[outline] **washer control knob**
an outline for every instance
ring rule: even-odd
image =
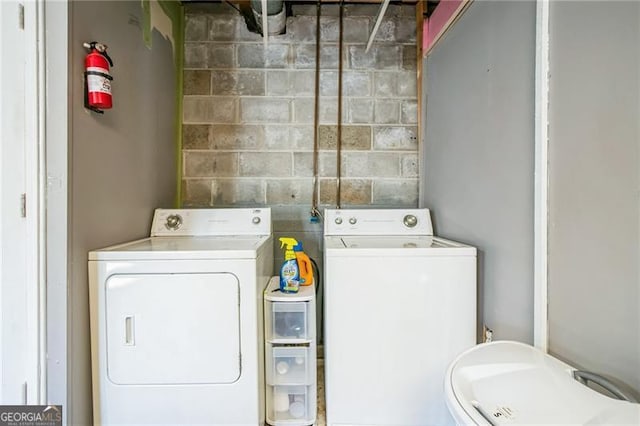
[[[406,215],[405,217],[404,215],[403,221],[404,225],[410,228],[412,228],[416,226],[418,222],[418,220],[416,216],[414,215]]]
[[[349,220],[349,222],[351,225],[355,225],[357,223],[357,219],[355,217],[351,217]]]
[[[256,216],[252,218],[252,223],[257,225],[258,224],[261,222],[261,218],[258,216]]]
[[[335,223],[338,225],[342,224],[343,221],[341,217],[337,217],[336,219],[335,217]]]
[[[175,215],[171,215],[167,217],[165,225],[167,229],[174,230],[178,229],[182,223],[182,218],[180,215],[176,214]]]

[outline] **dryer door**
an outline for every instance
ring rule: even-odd
[[[130,385],[137,384],[162,384],[233,383],[240,377],[240,344],[239,283],[235,275],[228,273],[210,273],[206,274],[149,274],[113,275],[105,282],[106,299],[107,368],[109,380],[116,384]]]

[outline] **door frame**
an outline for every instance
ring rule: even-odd
[[[15,39],[16,31],[20,31],[23,41],[16,50],[0,56],[0,70],[15,69],[16,64],[24,63],[24,107],[18,110],[24,115],[24,134],[21,138],[2,127],[3,149],[18,139],[23,140],[24,178],[23,192],[26,200],[26,215],[24,219],[26,248],[24,265],[0,263],[0,272],[20,274],[26,286],[24,318],[26,323],[27,355],[24,360],[25,380],[21,395],[1,397],[26,404],[52,404],[67,405],[67,243],[68,121],[68,0],[50,2],[43,0],[3,2],[0,16],[10,22],[15,19],[15,25],[0,26],[0,38]],[[17,214],[14,209],[18,202],[1,206],[0,217]],[[4,248],[10,246],[15,235],[0,234]],[[13,116],[0,108],[1,119],[8,120]],[[1,189],[18,183],[0,180]],[[66,424],[66,410],[63,410],[63,424]],[[6,354],[0,351],[0,359],[6,358]],[[0,326],[0,343],[3,338]]]
[[[0,57],[1,83],[10,95],[5,98],[7,109],[0,111],[1,117],[2,155],[9,155],[2,161],[9,166],[9,172],[0,179],[3,203],[0,213],[2,220],[2,250],[10,252],[11,262],[0,262],[0,272],[7,280],[1,280],[0,296],[7,313],[3,318],[8,323],[0,323],[2,332],[12,330],[11,334],[0,334],[2,364],[14,374],[8,381],[3,377],[2,383],[10,384],[0,396],[2,403],[43,404],[46,400],[46,294],[44,282],[45,258],[44,198],[45,194],[44,175],[44,80],[45,76],[44,55],[44,31],[43,22],[44,0],[3,2],[0,6],[2,51]]]
[[[68,336],[68,305],[67,301],[68,287],[68,230],[69,216],[68,203],[70,119],[69,72],[70,0],[38,0],[44,3],[44,19],[42,31],[46,31],[44,62],[47,70],[44,95],[46,151],[46,210],[44,217],[47,232],[46,237],[46,345],[47,349],[46,368],[46,385],[47,403],[63,405],[63,424],[69,423],[68,398],[68,362],[67,358]]]
[[[549,12],[550,6],[548,0],[536,0],[536,44],[535,97],[535,150],[534,183],[534,314],[533,322],[534,330],[534,345],[543,351],[548,352],[548,221],[548,141],[549,75]]]

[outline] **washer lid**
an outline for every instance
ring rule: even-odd
[[[249,236],[197,237],[153,237],[113,246],[89,252],[89,260],[127,260],[188,259],[254,259],[258,257],[258,252],[265,243],[271,240],[271,236]]]
[[[475,247],[437,237],[427,236],[404,235],[390,236],[325,236],[325,251],[327,255],[350,256],[408,255],[413,256],[467,256],[476,254]]]
[[[496,342],[477,346],[459,356],[450,367],[448,380],[458,404],[479,424],[640,424],[640,405],[607,397],[574,380],[572,376],[574,368],[528,345],[515,342]]]

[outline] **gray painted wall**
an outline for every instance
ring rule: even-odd
[[[640,82],[640,2],[552,2],[550,13],[550,78],[549,208],[549,335],[551,352],[571,363],[625,382],[640,393],[640,355],[639,202]]]
[[[493,329],[495,339],[512,339],[533,343],[533,210],[535,23],[535,2],[474,2],[426,59],[424,75],[426,92],[424,153],[421,185],[425,185],[424,206],[431,208],[436,234],[472,244],[478,247],[479,328],[484,323]]]
[[[88,307],[87,252],[92,249],[147,236],[153,209],[157,207],[171,207],[174,201],[177,174],[175,153],[176,91],[172,45],[154,30],[151,50],[143,44],[141,5],[140,1],[84,2],[71,2],[70,67],[71,114],[70,137],[70,190],[69,227],[70,231],[68,369],[69,406],[65,408],[69,414],[69,425],[91,425],[91,388]],[[107,44],[115,65],[113,73],[114,108],[101,115],[88,112],[82,106],[84,49],[81,42],[97,40]]]

